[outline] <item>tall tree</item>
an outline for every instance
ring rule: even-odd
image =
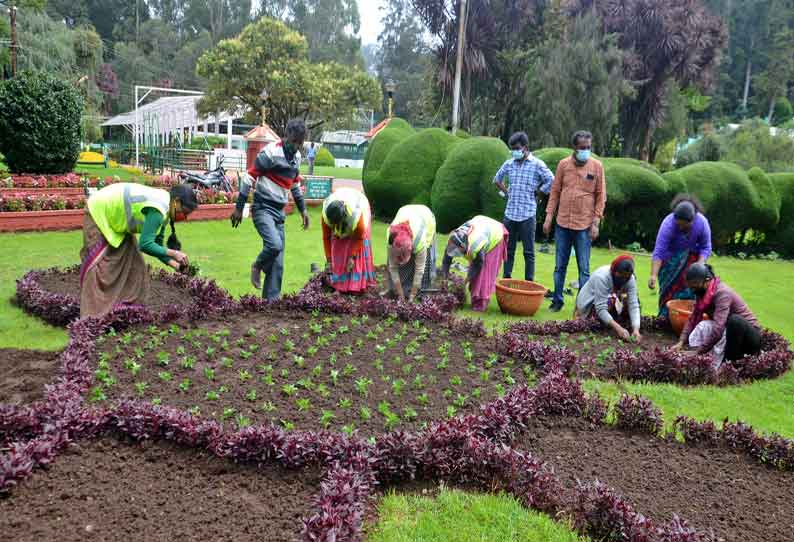
[[[311,63],[308,59],[308,45],[306,39],[280,21],[264,18],[247,26],[237,38],[221,40],[216,47],[202,55],[198,62],[197,73],[207,80],[207,92],[200,104],[200,110],[206,112],[243,110],[252,121],[257,118],[262,104],[262,91],[268,91],[268,121],[278,132],[283,133],[290,118],[299,117],[317,122],[322,120],[329,124],[348,118],[357,107],[379,108],[382,97],[377,81],[362,71],[337,63]]]
[[[334,61],[363,68],[363,58],[360,51],[361,43],[358,34],[360,27],[360,20],[357,0],[294,0],[290,4],[289,24],[307,39],[309,58],[312,62]]]
[[[571,7],[575,14],[595,9],[604,22],[606,30],[619,35],[619,46],[628,53],[624,65],[624,76],[635,83],[636,93],[634,97],[624,99],[621,108],[620,123],[624,155],[648,159],[654,130],[664,120],[666,91],[669,80],[674,80],[681,86],[695,85],[707,88],[713,81],[727,37],[723,21],[709,12],[699,0],[605,0],[597,3],[592,0],[573,0]]]
[[[421,98],[425,83],[425,79],[431,59],[430,47],[422,40],[423,29],[409,1],[405,0],[394,0],[382,9],[382,20],[383,30],[378,38],[378,50],[375,68],[382,83],[393,80],[398,86],[395,98],[395,114],[415,124],[420,108],[418,103]]]

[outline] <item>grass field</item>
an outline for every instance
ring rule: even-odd
[[[361,180],[362,172],[361,168],[331,167],[317,166],[314,169],[314,174],[320,176],[332,176],[341,179],[348,179]],[[308,174],[308,165],[304,162],[301,166],[301,174]]]
[[[537,527],[527,534],[515,530],[517,518],[523,523],[535,521],[524,510],[516,509],[509,499],[470,496],[452,492],[442,496],[445,500],[396,496],[385,501],[374,540],[386,542],[414,540],[576,540],[547,518],[539,517]],[[663,411],[668,424],[678,415],[688,415],[700,419],[740,419],[765,432],[776,432],[790,438],[794,437],[794,371],[779,379],[725,388],[702,386],[685,388],[672,385],[586,382],[586,388],[600,392],[613,401],[623,391],[650,397]],[[0,245],[7,256],[0,266],[0,347],[59,349],[67,343],[67,331],[44,325],[11,304],[16,280],[30,269],[77,264],[82,237],[79,232],[7,234],[0,235]],[[225,221],[185,223],[177,228],[185,250],[200,266],[204,275],[215,279],[235,296],[254,292],[248,281],[249,266],[261,247],[261,240],[248,219],[235,231]],[[791,301],[794,297],[794,262],[745,261],[716,257],[711,261],[719,275],[742,295],[764,324],[794,340],[794,320],[791,316]],[[324,260],[317,209],[311,209],[312,225],[308,232],[301,231],[297,214],[287,218],[287,249],[285,257],[284,292],[291,292],[300,288],[310,276],[310,263]],[[655,314],[656,296],[645,287],[650,261],[647,256],[637,258],[643,313]],[[463,309],[458,315],[482,318],[489,327],[498,327],[517,318],[502,316],[494,298],[485,316]],[[546,285],[552,285],[553,254],[537,254],[536,280]],[[385,263],[385,224],[377,223],[373,227],[375,263]],[[592,268],[609,263],[617,253],[598,248],[592,252]],[[494,536],[487,518],[490,513],[497,517],[503,528]],[[543,320],[560,317],[549,312],[546,303],[536,317]],[[568,297],[561,317],[570,317],[574,300]],[[514,276],[523,276],[523,258],[518,254]],[[573,261],[569,267],[569,280],[574,279],[576,267]],[[420,538],[414,532],[428,533]]]

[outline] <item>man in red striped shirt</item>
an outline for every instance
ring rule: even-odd
[[[254,200],[251,209],[252,220],[263,242],[263,248],[251,267],[251,283],[257,289],[262,288],[262,296],[269,300],[274,300],[280,297],[282,282],[285,241],[284,224],[285,217],[284,210],[291,193],[296,206],[301,214],[304,230],[309,228],[309,220],[300,186],[302,180],[299,171],[301,156],[299,149],[303,146],[307,131],[303,121],[295,119],[288,122],[285,136],[279,141],[269,144],[259,152],[253,165],[241,181],[240,191],[235,210],[231,216],[232,227],[236,228],[242,221],[242,213],[252,187],[254,187]],[[265,276],[264,285],[260,281],[263,272]]]

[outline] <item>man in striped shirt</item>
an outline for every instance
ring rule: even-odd
[[[282,140],[269,144],[259,152],[252,166],[242,180],[235,210],[231,217],[232,226],[236,228],[241,223],[245,204],[252,189],[254,193],[251,215],[255,227],[263,241],[263,248],[251,268],[251,283],[258,290],[261,286],[263,298],[274,300],[280,297],[282,282],[285,243],[284,224],[285,217],[284,210],[291,192],[296,207],[301,214],[304,231],[309,228],[309,220],[300,186],[301,178],[299,172],[301,157],[299,150],[303,145],[306,135],[306,128],[303,121],[294,119],[288,122],[285,136]],[[266,276],[262,287],[261,274]]]
[[[549,194],[554,176],[544,162],[529,153],[527,133],[517,132],[510,137],[509,142],[512,156],[500,168],[492,181],[507,198],[503,223],[509,234],[507,254],[503,274],[504,278],[511,278],[518,240],[522,242],[525,265],[524,280],[534,280],[535,263],[534,244],[536,225],[536,191]],[[506,176],[509,181],[507,187],[504,182]]]

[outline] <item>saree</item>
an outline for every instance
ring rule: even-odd
[[[436,276],[436,241],[434,236],[431,246],[427,250],[427,255],[420,288],[423,290],[431,289]],[[416,255],[412,254],[410,260],[405,264],[399,267],[398,272],[402,287],[404,296],[408,297],[413,284],[415,269],[415,261]],[[392,281],[391,274],[387,270],[386,274],[389,291],[395,291],[396,289]]]
[[[471,279],[469,289],[470,287],[472,310],[480,312],[484,312],[487,308],[491,297],[496,289],[496,281],[500,272],[503,263],[507,257],[507,251],[508,235],[505,230],[504,239],[496,245],[492,250],[485,254],[483,264],[478,274]]]
[[[365,233],[365,237],[356,253],[355,251],[359,241],[351,238],[340,238],[334,235],[330,239],[331,251],[331,285],[337,291],[343,293],[364,293],[368,287],[376,286],[374,261],[371,246],[371,224]],[[347,263],[351,256],[356,256],[352,271],[348,272]]]
[[[658,316],[667,318],[669,313],[666,303],[671,300],[695,300],[695,295],[688,287],[686,281],[686,270],[694,263],[698,260],[698,254],[683,250],[676,254],[670,259],[663,263],[659,273],[659,307]]]

